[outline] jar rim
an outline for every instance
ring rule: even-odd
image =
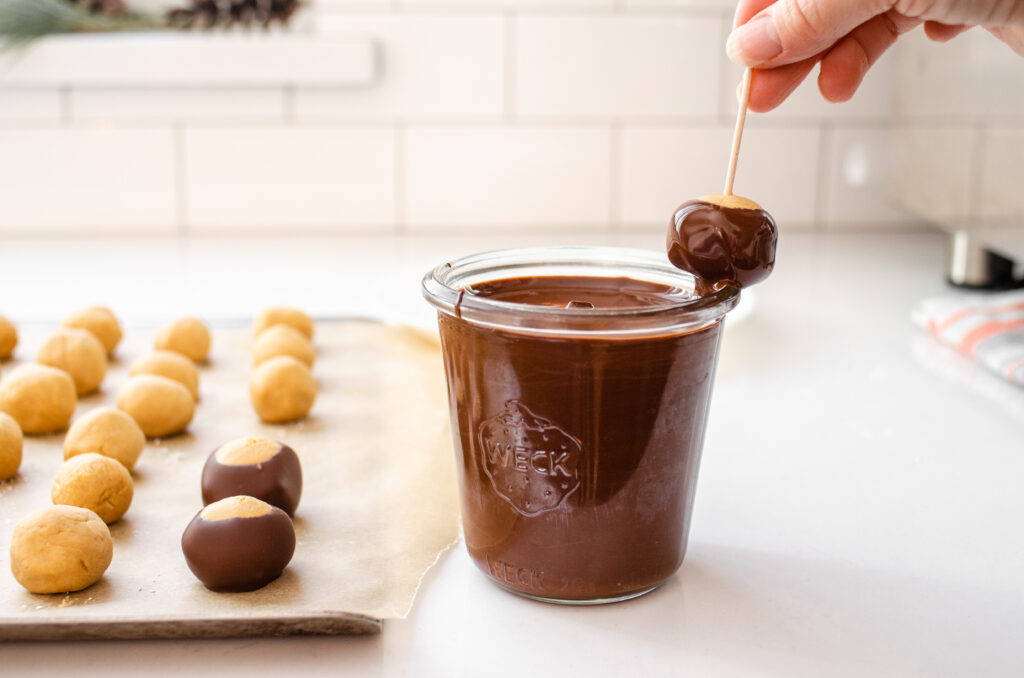
[[[673,266],[662,253],[647,250],[600,246],[548,246],[497,250],[473,254],[443,263],[427,273],[422,280],[422,294],[439,312],[482,326],[532,334],[614,337],[621,336],[644,336],[685,333],[701,329],[718,321],[738,303],[739,289],[727,286],[704,296],[695,295],[695,276]],[[565,275],[592,277],[623,277],[666,285],[680,291],[678,301],[623,308],[570,308],[527,304],[465,294],[466,286],[510,278]]]

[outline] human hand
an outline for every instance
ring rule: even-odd
[[[757,112],[769,111],[783,102],[804,79],[816,64],[820,63],[819,90],[828,101],[841,102],[851,98],[868,70],[898,37],[922,23],[929,38],[943,43],[974,26],[982,26],[1024,56],[1024,0],[739,0],[734,25],[726,47],[730,58],[739,64],[759,69],[752,86],[749,108]]]

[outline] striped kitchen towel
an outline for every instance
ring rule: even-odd
[[[1016,384],[1024,386],[1024,290],[998,293],[954,295],[923,300],[914,310],[912,316],[915,323],[929,331],[941,341],[955,348],[997,374]]]

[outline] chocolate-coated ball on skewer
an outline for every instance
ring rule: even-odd
[[[770,274],[774,266],[777,232],[776,224],[770,214],[753,201],[734,195],[708,195],[685,203],[676,210],[670,225],[667,242],[669,259],[674,265],[696,275],[696,293],[705,294],[726,285],[742,288],[760,282]]]

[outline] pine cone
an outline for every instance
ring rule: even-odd
[[[168,23],[171,27],[183,29],[225,27],[240,25],[248,27],[257,26],[266,28],[275,23],[286,24],[291,16],[303,3],[299,0],[192,0],[189,7],[170,9],[166,15]]]
[[[123,0],[70,0],[83,10],[93,14],[100,14],[108,16],[118,16],[126,13],[127,8]]]

